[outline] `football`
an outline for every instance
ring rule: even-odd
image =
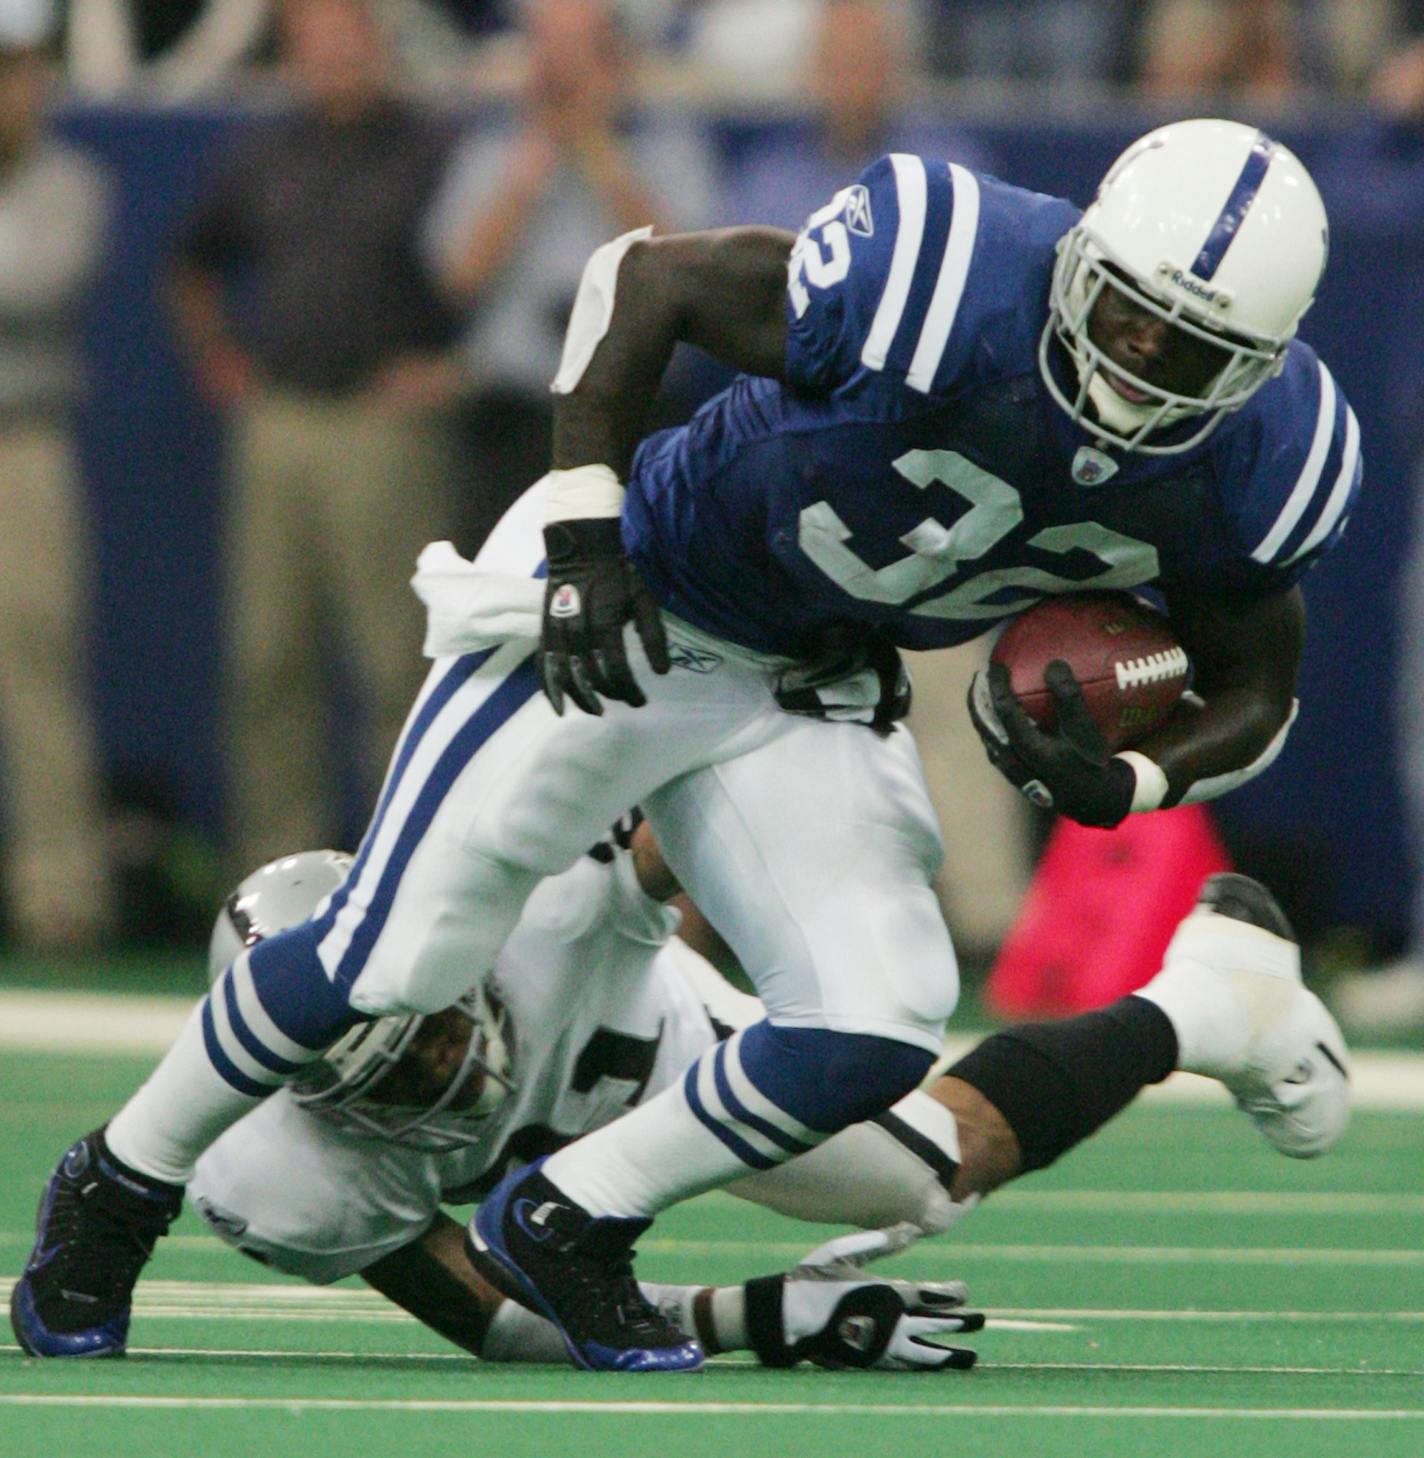
[[[1015,696],[1032,719],[1046,730],[1054,727],[1056,705],[1044,682],[1045,668],[1056,658],[1068,663],[1082,689],[1085,704],[1112,751],[1128,747],[1161,723],[1175,706],[1188,683],[1190,662],[1166,615],[1126,591],[1100,591],[1059,596],[1040,602],[1011,621],[995,644],[990,659],[1007,667]]]

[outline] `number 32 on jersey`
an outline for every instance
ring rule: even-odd
[[[908,609],[914,615],[948,619],[994,619],[1017,611],[1044,596],[1074,591],[1132,587],[1152,581],[1159,575],[1159,556],[1154,546],[1090,521],[1045,528],[1029,538],[1026,546],[1057,555],[1082,549],[1101,561],[1104,570],[1085,578],[1067,578],[1028,564],[975,573],[973,566],[1021,523],[1024,513],[1018,490],[953,450],[911,450],[891,463],[897,472],[922,490],[937,482],[967,500],[971,508],[949,528],[930,515],[899,539],[910,554],[876,570],[853,550],[853,534],[829,502],[820,500],[800,512],[798,543],[805,555],[841,589],[860,600],[899,607],[926,593],[936,594]],[[1016,587],[1028,590],[1019,598],[999,598],[997,594]],[[940,592],[934,590],[956,578],[961,579]]]
[[[988,553],[1022,522],[1024,513],[1017,489],[953,450],[911,450],[893,461],[893,469],[923,491],[936,482],[965,499],[971,508],[949,528],[930,515],[899,539],[910,554],[876,570],[855,552],[851,532],[829,501],[819,501],[800,512],[798,542],[805,555],[841,589],[859,600],[900,607],[925,594],[934,594],[906,610],[915,615],[945,619],[993,619],[1015,612],[1046,595],[1093,589],[1128,588],[1152,581],[1159,575],[1159,557],[1154,546],[1090,521],[1047,528],[1028,539],[1027,547],[1055,555],[1084,550],[1101,561],[1104,570],[1082,579],[1068,578],[1029,564],[976,573],[972,564]],[[826,289],[843,282],[850,270],[851,246],[846,220],[851,189],[845,189],[809,218],[792,251],[788,266],[789,294],[798,318],[809,306],[808,286]],[[999,598],[999,594],[1014,587],[1027,590],[1020,598]]]

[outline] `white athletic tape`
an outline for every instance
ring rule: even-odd
[[[565,394],[573,391],[581,379],[597,346],[608,330],[614,306],[618,270],[624,256],[632,245],[652,236],[651,225],[624,234],[594,251],[585,266],[566,332],[560,364],[551,386],[552,393]]]
[[[542,479],[547,483],[546,512],[545,521],[550,522],[617,518],[621,513],[625,489],[614,470],[604,464],[588,464],[572,468],[551,471]]]

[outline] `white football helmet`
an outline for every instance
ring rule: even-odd
[[[392,1014],[358,1024],[297,1075],[290,1086],[294,1100],[334,1122],[376,1137],[433,1152],[442,1152],[476,1143],[486,1117],[511,1093],[508,1023],[503,1010],[480,985],[443,1014]],[[353,861],[349,854],[324,849],[279,858],[248,876],[228,898],[215,923],[209,946],[209,981],[215,982],[237,955],[271,935],[309,919],[345,879]],[[442,1086],[416,1105],[381,1097],[392,1071],[418,1049],[422,1033],[455,1013],[470,1025],[463,1052]]]
[[[1107,444],[1151,454],[1174,454],[1193,447],[1282,367],[1287,344],[1313,300],[1328,257],[1328,231],[1324,206],[1309,174],[1290,150],[1251,127],[1222,119],[1194,119],[1163,126],[1135,142],[1115,161],[1081,220],[1059,241],[1048,319],[1040,341],[1039,364],[1050,395],[1077,421]],[[1113,364],[1088,336],[1089,318],[1103,290],[1110,288],[1221,352],[1222,366],[1199,396],[1173,394]],[[1078,378],[1077,392],[1065,392],[1049,363],[1054,337],[1067,349]],[[1191,417],[1201,417],[1200,428],[1166,444],[1148,437]],[[1129,402],[1104,375],[1110,373],[1147,398]]]

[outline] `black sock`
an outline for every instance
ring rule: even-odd
[[[949,1075],[973,1085],[999,1110],[1018,1138],[1025,1171],[1045,1167],[1118,1113],[1144,1086],[1161,1081],[1175,1068],[1178,1052],[1177,1035],[1164,1011],[1145,999],[1130,995],[1101,1010],[1053,1022],[1019,1025],[989,1037],[948,1070]]]

